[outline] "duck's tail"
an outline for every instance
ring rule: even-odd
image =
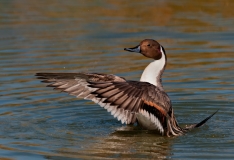
[[[197,128],[203,125],[213,116],[218,112],[218,110],[216,111],[212,114],[200,122],[196,124],[188,125],[187,125],[185,129],[189,131],[190,130],[194,129],[192,128]]]
[[[187,124],[185,128],[180,127],[176,120],[174,116],[171,117],[170,120],[168,119],[167,127],[167,131],[166,135],[169,137],[171,136],[169,135],[176,136],[183,135],[195,128],[197,128],[203,125],[204,124],[213,116],[218,112],[218,110],[216,111],[212,114],[200,122],[195,124],[188,125]]]

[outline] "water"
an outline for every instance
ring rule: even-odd
[[[233,50],[234,38],[234,16],[233,4],[231,0],[221,1],[168,1],[107,1],[68,1],[2,0],[0,7],[0,125],[0,159],[115,159],[119,158],[130,159],[234,159],[234,133],[233,124],[234,84],[233,76],[234,58]],[[133,47],[146,37],[158,40],[166,49],[168,60],[167,69],[163,76],[164,87],[171,98],[177,119],[182,124],[198,122],[218,109],[219,111],[206,125],[184,136],[171,138],[161,137],[149,131],[139,129],[135,127],[122,125],[101,107],[88,101],[77,99],[64,93],[59,93],[39,82],[33,75],[38,72],[98,72],[115,74],[129,79],[138,80],[144,67],[151,61],[138,54],[122,51],[126,47]]]

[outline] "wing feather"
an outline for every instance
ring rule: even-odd
[[[102,94],[114,89],[115,89],[115,86],[111,85],[112,86],[109,86],[105,88],[101,88],[95,91],[94,94]]]
[[[48,83],[52,83],[47,86],[53,87],[76,97],[81,98],[89,99],[93,101],[98,104],[109,112],[115,117],[123,123],[129,124],[136,122],[137,114],[142,112],[143,117],[144,116],[157,125],[159,130],[162,131],[159,126],[168,127],[165,124],[165,119],[168,118],[167,112],[171,110],[171,103],[168,97],[165,93],[155,86],[151,84],[146,82],[128,81],[120,77],[113,75],[98,74],[74,73],[65,74],[59,73],[37,73],[36,75],[39,79],[43,79],[43,82]],[[167,102],[163,103],[165,99]]]
[[[122,96],[115,100],[116,101],[111,102],[112,105],[119,105],[123,103],[127,98],[130,98],[125,94],[122,95]]]
[[[98,97],[111,97],[115,95],[120,92],[122,92],[117,88],[113,88],[115,89],[112,89],[108,91],[101,94],[98,94]]]

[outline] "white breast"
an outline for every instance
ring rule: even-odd
[[[158,119],[158,118],[153,115],[154,114],[148,113],[148,112],[144,110],[140,110],[138,114],[136,115],[137,117],[138,122],[140,126],[146,129],[151,130],[158,130],[159,132],[159,133],[163,134],[164,132],[163,126],[162,125]]]

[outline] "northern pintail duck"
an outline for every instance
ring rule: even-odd
[[[217,111],[199,123],[190,125],[185,128],[179,126],[174,114],[170,99],[164,90],[161,82],[161,78],[167,62],[167,58],[166,53],[162,45],[160,45],[157,41],[150,39],[144,39],[138,46],[131,48],[126,48],[123,50],[140,53],[146,57],[153,59],[153,60],[145,69],[141,77],[140,81],[127,80],[121,77],[112,74],[88,73],[37,73],[38,78],[44,80],[41,82],[50,83],[49,87],[53,87],[76,97],[91,100],[98,104],[112,114],[116,118],[124,124],[130,124],[137,123],[146,129],[159,131],[162,135],[171,136],[176,136],[185,134],[190,130],[201,126],[217,112]]]

